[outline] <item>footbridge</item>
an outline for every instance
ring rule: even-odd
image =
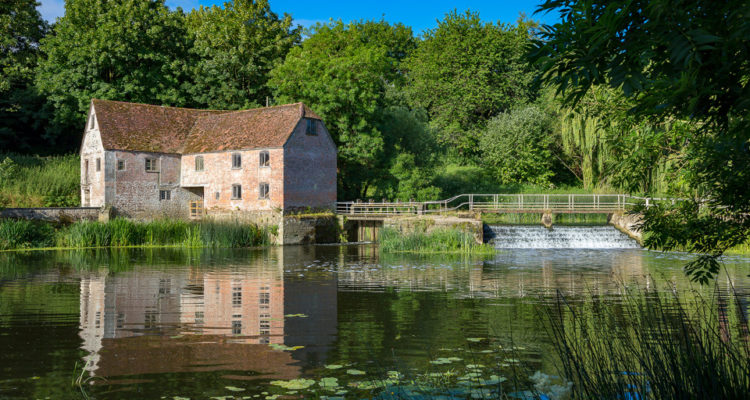
[[[634,206],[641,204],[648,206],[658,201],[670,201],[674,203],[675,199],[649,198],[639,197],[622,194],[462,194],[444,200],[417,202],[381,202],[367,201],[338,202],[336,212],[341,215],[364,218],[371,217],[375,218],[402,215],[417,215],[438,214],[456,211],[473,211],[485,213],[550,213],[554,214],[569,213],[598,213],[607,214],[623,212]]]

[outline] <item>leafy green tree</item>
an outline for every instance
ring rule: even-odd
[[[348,25],[340,21],[327,24],[319,24],[311,29],[309,36],[300,46],[292,49],[283,63],[271,71],[269,85],[274,88],[276,103],[302,101],[312,107],[324,120],[338,147],[340,197],[352,199],[367,196],[368,191],[382,174],[383,159],[386,140],[381,129],[387,107],[392,103],[387,95],[389,88],[400,86],[402,76],[399,72],[401,58],[414,46],[414,40],[410,29],[399,24],[391,25],[385,22],[354,22]]]
[[[750,146],[750,57],[750,3],[744,0],[635,0],[595,1],[549,0],[540,6],[541,11],[560,12],[562,22],[544,28],[532,54],[542,71],[542,79],[555,85],[571,104],[581,99],[595,85],[609,86],[620,90],[634,101],[632,116],[657,120],[676,119],[692,123],[694,128],[688,133],[680,167],[687,189],[674,194],[692,197],[693,201],[643,208],[648,246],[670,250],[678,248],[703,253],[686,266],[686,272],[695,280],[706,282],[718,273],[720,256],[729,248],[747,241],[750,236]]]
[[[0,148],[7,150],[28,149],[39,136],[40,127],[35,117],[42,101],[33,89],[34,72],[39,58],[38,43],[48,31],[48,27],[37,10],[38,3],[34,0],[9,0],[0,3]]]
[[[41,40],[41,49],[46,57],[40,63],[36,81],[37,86],[48,98],[54,109],[54,123],[58,129],[49,135],[58,135],[70,143],[77,143],[81,129],[91,98],[98,98],[158,104],[179,105],[189,104],[181,85],[186,81],[184,61],[189,47],[182,10],[171,12],[165,5],[163,0],[67,0],[65,15],[54,25],[53,34]]]
[[[225,3],[223,8],[216,6],[201,8],[193,11],[187,15],[188,32],[193,41],[191,52],[196,59],[191,69],[192,83],[190,90],[193,100],[197,106],[218,109],[242,109],[263,105],[271,93],[267,85],[268,74],[272,68],[282,62],[288,52],[300,39],[299,28],[292,28],[292,17],[286,14],[281,18],[271,11],[268,0],[234,0]]]
[[[453,10],[439,22],[437,28],[426,31],[422,42],[405,64],[408,81],[406,92],[413,105],[428,110],[433,125],[439,132],[441,142],[451,146],[461,153],[472,155],[477,153],[478,136],[487,120],[499,113],[506,111],[515,105],[527,102],[533,95],[531,84],[533,76],[524,56],[526,46],[530,43],[532,24],[520,20],[517,25],[486,23],[481,20],[478,13],[469,11],[460,14]]]
[[[534,105],[525,105],[516,107],[491,119],[482,133],[479,144],[482,154],[482,162],[493,170],[498,181],[505,184],[510,183],[529,183],[541,185],[549,184],[554,175],[552,149],[554,142],[552,127],[552,117],[539,107]]]

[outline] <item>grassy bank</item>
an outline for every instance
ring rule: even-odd
[[[746,398],[750,380],[750,354],[747,315],[740,298],[730,291],[717,289],[709,300],[694,292],[673,293],[667,295],[627,290],[625,304],[614,304],[592,295],[583,305],[575,304],[571,305],[561,298],[557,312],[549,312],[555,348],[561,360],[565,377],[573,382],[573,399],[621,399],[625,398],[680,399],[735,399]]]
[[[15,220],[0,220],[0,250],[59,247],[64,248],[112,247],[149,246],[214,247],[247,247],[270,244],[270,233],[268,229],[249,224],[241,224],[233,222],[218,222],[212,221],[190,222],[175,220],[159,220],[148,222],[139,222],[118,218],[106,223],[83,221],[67,225],[57,225],[39,221]]]
[[[55,207],[76,206],[80,204],[79,186],[80,182],[80,163],[78,155],[53,156],[49,157],[31,156],[0,153],[0,207]]]
[[[380,251],[387,253],[405,253],[428,254],[448,253],[452,254],[491,255],[495,254],[495,249],[491,245],[477,243],[473,235],[456,229],[437,229],[429,233],[423,232],[415,232],[407,234],[403,234],[392,228],[385,228],[380,231],[379,241]]]

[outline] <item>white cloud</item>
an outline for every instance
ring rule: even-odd
[[[59,17],[63,17],[65,9],[64,6],[64,0],[39,0],[41,4],[37,8],[41,15],[43,19],[44,19],[51,23],[55,21]]]

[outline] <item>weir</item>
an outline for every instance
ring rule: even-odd
[[[485,238],[497,248],[504,249],[560,249],[564,248],[573,249],[617,249],[640,248],[638,243],[612,226],[559,226],[549,229],[542,226],[526,225],[489,225],[487,234],[493,236]]]

